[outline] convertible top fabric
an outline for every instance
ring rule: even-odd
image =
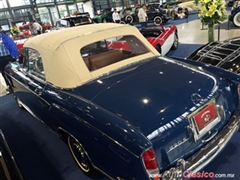
[[[29,39],[24,45],[24,47],[32,48],[38,51],[41,55],[44,67],[44,71],[46,80],[51,83],[57,87],[64,88],[73,88],[81,85],[86,82],[103,74],[118,68],[125,65],[154,56],[159,54],[140,33],[137,28],[129,25],[125,25],[110,23],[104,23],[100,24],[94,24],[75,27],[62,29],[34,37]],[[123,36],[124,35],[132,35],[136,37],[149,49],[149,53],[148,53],[131,58],[127,61],[123,61],[113,64],[92,72],[89,71],[84,62],[81,56],[80,51],[81,48],[87,45],[103,39],[119,36]]]

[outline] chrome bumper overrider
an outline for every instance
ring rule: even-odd
[[[190,178],[186,176],[192,172],[196,172],[195,173],[199,171],[211,161],[215,157],[216,157],[227,144],[235,133],[239,130],[240,124],[240,112],[236,111],[232,116],[228,123],[225,126],[209,143],[199,150],[199,151],[189,158],[185,160],[183,159],[179,159],[178,164],[178,166],[170,169],[164,172],[161,176],[161,180],[179,180],[188,179]]]

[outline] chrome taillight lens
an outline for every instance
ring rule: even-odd
[[[156,156],[154,151],[153,148],[151,148],[149,149],[143,153],[142,158],[143,163],[147,172],[149,176],[150,177],[154,179],[155,180],[160,180],[160,177],[158,165]]]

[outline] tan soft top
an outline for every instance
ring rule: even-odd
[[[88,81],[110,71],[118,68],[124,65],[150,57],[154,56],[159,54],[140,33],[139,30],[134,27],[129,25],[125,25],[110,23],[102,23],[100,24],[94,24],[68,28],[63,29],[40,35],[29,39],[24,45],[25,49],[27,47],[37,50],[41,55],[43,63],[45,76],[46,80],[56,86],[62,88],[73,88],[79,86]],[[103,39],[119,36],[123,36],[124,35],[133,35],[135,36],[146,45],[150,52],[136,57],[130,58],[126,61],[122,61],[97,70],[92,72],[89,71],[84,62],[81,56],[80,51],[81,48],[87,45]]]

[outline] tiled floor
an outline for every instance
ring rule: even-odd
[[[207,31],[207,27],[205,26],[203,31],[202,29],[202,25],[199,18],[198,20],[190,21],[190,22],[178,25],[177,24],[179,39],[180,43],[191,44],[206,44],[208,40]],[[220,36],[219,40],[222,41],[226,39],[236,37],[240,37],[240,28],[238,29],[234,27],[235,28],[231,28],[233,26],[230,22],[230,28],[228,31],[227,29],[229,28],[220,29]],[[215,40],[218,40],[218,29],[215,29]]]

